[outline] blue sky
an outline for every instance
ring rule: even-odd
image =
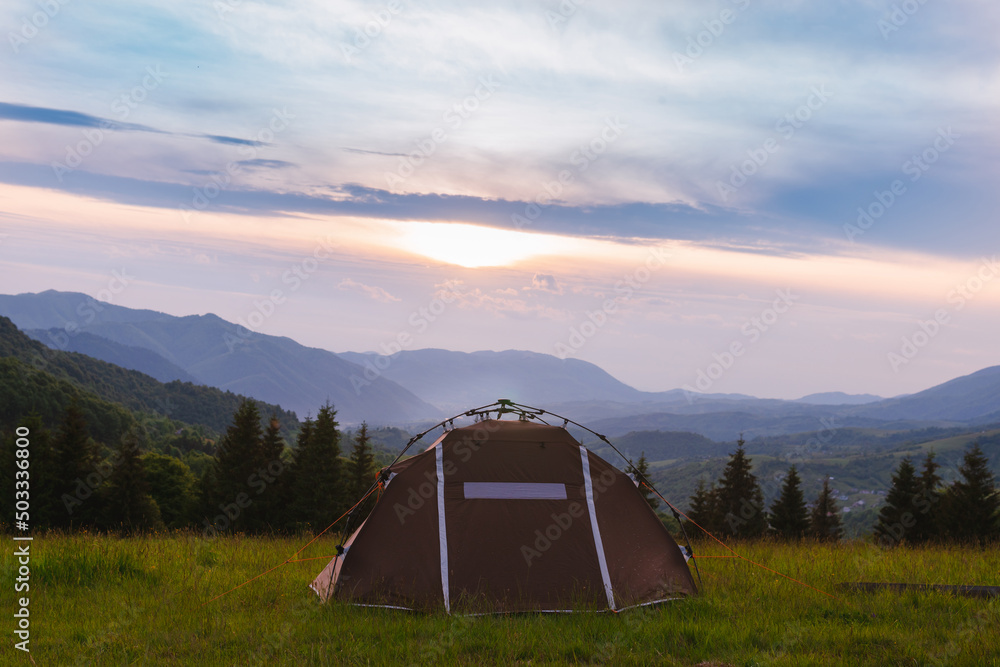
[[[375,349],[410,328],[411,315],[446,293],[455,295],[442,317],[415,339],[414,347],[556,351],[589,321],[595,331],[571,352],[646,390],[690,385],[737,341],[748,346],[712,383],[711,390],[788,397],[826,390],[903,394],[996,363],[997,286],[985,277],[1000,246],[997,187],[1000,7],[984,1],[832,2],[501,2],[482,7],[456,2],[57,2],[4,2],[0,89],[0,252],[6,292],[72,289],[98,295],[115,270],[130,270],[135,279],[116,299],[124,305],[246,319],[264,296],[279,289],[283,301],[259,329],[337,351]],[[747,334],[783,288],[801,296],[756,339]],[[628,295],[615,286],[638,272],[657,247],[672,256]],[[949,320],[911,356],[901,355],[921,324],[943,309]],[[282,278],[331,239],[337,244],[298,285]],[[609,296],[618,305],[601,326],[592,324]],[[977,280],[961,307],[952,292]]]

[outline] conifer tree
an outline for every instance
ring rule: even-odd
[[[292,512],[297,519],[315,531],[321,530],[334,521],[347,509],[345,481],[340,458],[340,433],[335,418],[336,412],[331,404],[326,404],[319,411],[311,430],[306,437],[300,437],[294,465],[291,471],[292,495]]]
[[[885,546],[896,545],[903,541],[913,541],[912,531],[917,522],[914,501],[921,496],[920,480],[916,477],[915,469],[909,458],[903,458],[893,476],[890,489],[886,497],[886,501],[879,513],[874,529],[874,534],[879,543]]]
[[[829,485],[829,478],[824,480],[822,491],[810,515],[810,536],[822,541],[838,541],[843,533],[843,529],[839,510]]]
[[[244,399],[234,414],[232,422],[219,442],[214,469],[215,487],[212,491],[211,514],[223,513],[228,519],[229,529],[255,532],[262,529],[261,506],[258,502],[258,492],[262,472],[266,473],[269,462],[265,454],[264,435],[262,431],[260,414],[256,403],[250,399]]]
[[[259,467],[262,445],[262,434],[259,411],[255,402],[245,398],[233,415],[232,422],[218,443],[216,454],[215,477],[220,500],[228,501],[247,490],[247,479]]]
[[[368,431],[367,424],[363,422],[355,436],[354,443],[347,465],[347,474],[349,494],[346,501],[349,506],[359,501],[375,482],[376,468]],[[373,506],[375,500],[374,496],[370,496],[363,504],[358,507],[357,515],[364,517]]]
[[[918,480],[918,495],[913,502],[916,522],[910,531],[912,543],[924,543],[940,537],[940,523],[941,495],[940,491],[941,477],[936,473],[940,466],[937,462],[935,453],[931,451],[927,455],[923,463],[921,474]]]
[[[755,475],[751,471],[751,460],[746,456],[744,448],[745,442],[740,436],[736,451],[731,454],[716,493],[721,524],[716,527],[721,534],[735,537],[754,538],[763,536],[767,529],[767,521],[764,509],[763,493]]]
[[[357,502],[369,490],[375,479],[375,463],[367,428],[367,424],[363,422],[355,436],[354,445],[348,463],[349,495],[348,501]]]
[[[101,523],[104,528],[128,535],[158,530],[163,528],[160,512],[156,503],[151,497],[140,448],[140,434],[133,428],[124,434],[114,457],[115,464],[101,491],[103,510],[101,516]]]
[[[643,451],[635,465],[636,474],[635,477],[639,485],[639,490],[647,504],[655,511],[658,507],[661,501],[656,496],[652,489],[642,483],[643,479],[648,481],[648,464]]]
[[[782,486],[781,494],[770,508],[770,521],[772,532],[783,539],[798,540],[805,536],[809,529],[809,515],[801,488],[801,480],[794,465],[789,468]]]
[[[296,436],[295,446],[291,449],[289,462],[281,488],[282,503],[285,509],[283,527],[287,530],[299,530],[304,526],[305,518],[299,513],[298,488],[299,458],[302,452],[308,449],[314,430],[314,422],[311,416],[307,416],[301,423],[299,430]]]
[[[703,529],[713,534],[718,533],[719,518],[717,492],[715,485],[708,486],[703,478],[699,478],[695,493],[690,499],[690,509],[688,513],[689,520],[685,527],[689,535],[701,535]]]
[[[284,440],[280,434],[280,422],[276,416],[272,415],[262,437],[261,450],[261,467],[252,479],[254,510],[251,516],[257,529],[276,530],[283,528],[285,523],[284,490],[288,477],[287,473],[288,465],[283,458],[286,449]]]
[[[97,444],[91,439],[84,414],[74,398],[67,408],[62,421],[52,442],[51,459],[55,493],[63,507],[62,511],[54,510],[52,520],[53,527],[75,527],[93,524],[99,512],[96,500],[92,497],[104,478],[97,472],[98,454]]]
[[[958,542],[985,544],[1000,539],[1000,496],[997,492],[995,478],[989,468],[988,461],[977,442],[964,453],[963,462],[959,470],[961,478],[953,482],[944,493],[942,518],[949,537]]]

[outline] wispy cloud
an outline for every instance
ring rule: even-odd
[[[149,126],[112,120],[74,111],[38,107],[0,102],[0,119],[32,123],[40,123],[76,127],[97,128],[124,131],[135,131],[159,133],[166,133]]]
[[[296,166],[294,163],[281,160],[256,158],[258,159],[244,160],[236,162],[239,166],[249,169],[279,169]]]
[[[32,123],[38,123],[76,127],[98,128],[106,130],[144,132],[206,139],[215,143],[258,147],[268,145],[264,142],[221,135],[203,134],[193,134],[170,132],[145,125],[118,121],[69,110],[56,109],[0,102],[0,119]]]
[[[376,301],[385,303],[398,302],[400,299],[390,294],[382,288],[377,286],[371,286],[346,277],[336,286],[341,290],[358,292]]]
[[[346,152],[357,154],[386,156],[395,157],[406,157],[405,153],[386,152],[345,147],[340,148]]]

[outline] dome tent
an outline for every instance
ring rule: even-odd
[[[368,517],[345,543],[343,549],[310,585],[323,600],[335,597],[350,603],[408,609],[483,612],[614,610],[660,602],[697,592],[682,551],[646,502],[632,478],[588,450],[563,427],[527,420],[536,417],[502,401],[497,417],[447,431],[422,453],[395,463],[380,473],[381,495]],[[519,420],[499,420],[501,413],[514,411],[520,414]]]

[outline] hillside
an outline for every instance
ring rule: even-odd
[[[366,420],[372,424],[402,423],[439,416],[439,410],[385,377],[365,378],[364,369],[328,351],[304,346],[289,338],[254,333],[211,314],[177,317],[153,311],[131,309],[98,302],[83,294],[48,291],[38,294],[0,295],[0,312],[25,329],[62,329],[74,338],[76,330],[92,334],[121,345],[148,350],[188,373],[202,384],[280,404],[303,415],[313,414],[326,400],[335,405],[341,422],[354,423]]]
[[[84,392],[105,402],[117,404],[131,410],[162,415],[190,424],[202,424],[218,432],[224,431],[243,396],[234,393],[178,381],[165,384],[137,371],[126,369],[77,353],[52,350],[22,333],[8,318],[0,316],[0,359],[8,361],[6,368],[7,378],[12,384],[4,392],[4,400],[10,409],[24,401],[19,391],[30,391],[40,404],[65,403],[63,399],[72,393],[69,388]],[[285,429],[296,430],[299,423],[295,413],[284,410],[280,406],[261,403],[261,412],[267,415],[276,414]],[[31,402],[25,404],[30,411]]]
[[[0,360],[0,422],[12,428],[21,419],[33,413],[38,415],[44,424],[51,428],[59,424],[69,404],[75,400],[85,416],[90,434],[98,441],[106,443],[117,443],[122,435],[135,420],[132,414],[120,405],[103,399],[96,394],[67,379],[58,377],[46,371],[38,371],[15,357],[3,356]],[[0,319],[0,329],[4,325]]]
[[[53,348],[68,352],[77,352],[125,368],[141,372],[161,382],[179,381],[195,383],[196,379],[183,369],[148,349],[120,344],[108,339],[86,332],[77,332],[71,336],[66,335],[63,329],[55,328],[47,330],[28,330],[23,332],[34,339]]]
[[[1000,409],[1000,366],[993,366],[949,381],[912,395],[887,400],[857,408],[852,413],[858,416],[871,417],[888,420],[908,420],[917,419],[963,421],[974,423],[983,423],[994,420]]]
[[[656,462],[679,459],[689,459],[726,456],[732,449],[732,445],[725,443],[718,443],[695,433],[686,432],[636,431],[610,440],[624,454],[634,461],[644,454],[648,461]],[[621,465],[614,452],[601,442],[591,447],[595,452],[616,465]]]

